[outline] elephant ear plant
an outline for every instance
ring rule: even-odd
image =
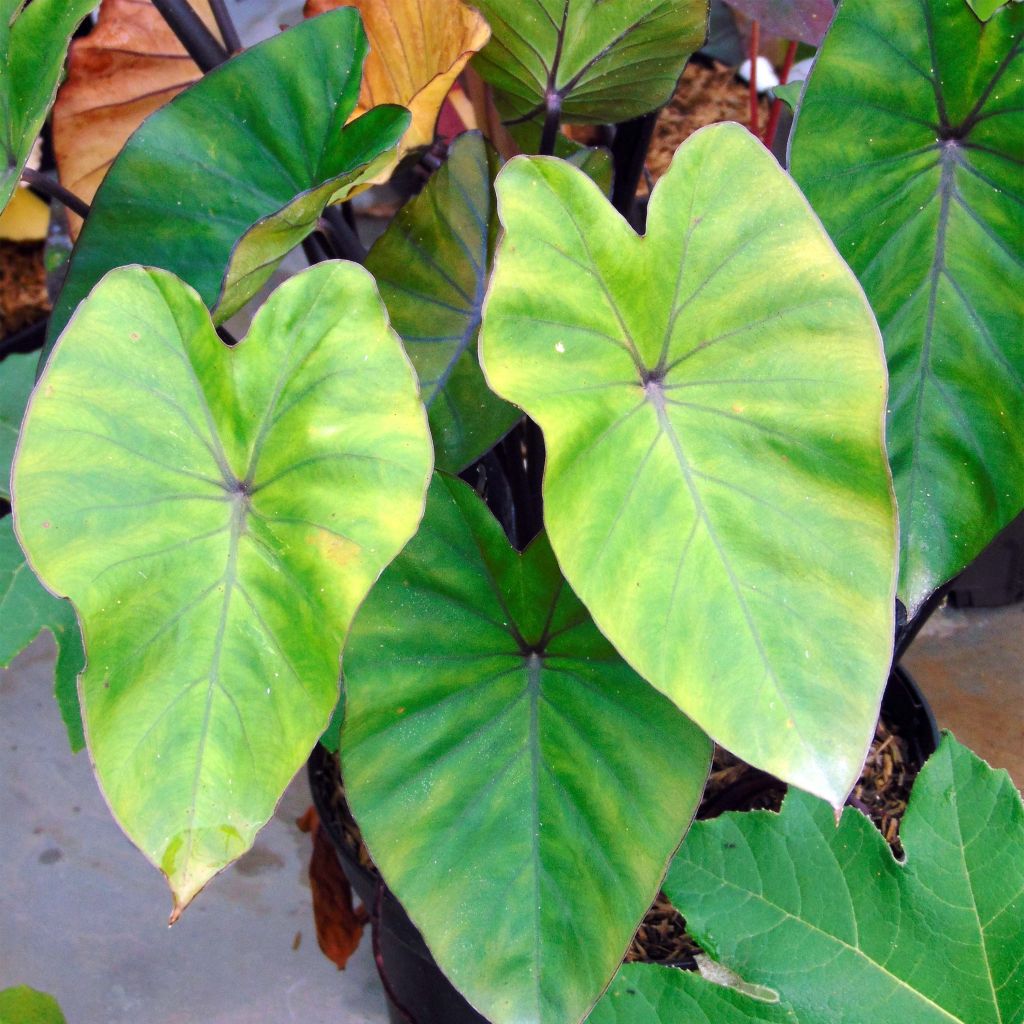
[[[479,2],[491,39],[473,61],[524,154],[505,162],[479,132],[466,132],[366,255],[340,205],[429,137],[437,103],[467,55],[488,37],[475,15],[453,9],[450,34],[416,31],[430,4],[396,3],[396,39],[457,46],[416,60],[404,54],[401,108],[360,89],[367,52],[359,11],[346,6],[311,18],[213,68],[141,125],[102,181],[74,251],[34,390],[27,358],[0,363],[0,453],[11,473],[11,520],[0,523],[0,657],[7,660],[43,627],[62,642],[58,691],[73,736],[82,726],[100,785],[119,824],[168,880],[174,917],[249,845],[319,738],[339,755],[347,798],[381,878],[400,899],[447,977],[493,1024],[875,1021],[883,1006],[905,1020],[972,1023],[1018,1020],[1024,1007],[1023,809],[1007,779],[948,738],[923,772],[905,821],[906,863],[899,865],[859,810],[840,810],[861,772],[895,646],[919,625],[932,597],[1021,508],[1024,493],[1024,347],[1020,344],[1023,6],[1013,4],[982,20],[964,0],[843,0],[799,104],[790,174],[740,125],[707,126],[682,145],[652,194],[642,235],[633,203],[652,112],[664,103],[708,23],[704,0],[506,0]],[[794,787],[779,815],[757,811],[694,826],[714,741]],[[640,919],[663,885],[706,952],[702,976],[648,965],[618,967]],[[612,153],[572,147],[562,122],[618,124]],[[283,257],[300,242],[314,265],[255,301]],[[226,319],[262,301],[240,342],[224,333]],[[191,52],[181,3],[160,0]]]

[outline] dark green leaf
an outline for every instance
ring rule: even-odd
[[[345,125],[357,101],[366,42],[357,11],[346,7],[302,23],[226,62],[150,116],[131,138],[104,178],[76,247],[48,329],[50,346],[82,299],[108,270],[135,263],[169,269],[195,288],[220,323],[256,293],[282,257],[312,231],[324,207],[347,196],[356,185],[379,170],[408,124],[409,113],[395,106],[382,106]]]
[[[10,499],[9,483],[12,463],[18,435],[26,404],[34,382],[38,356],[31,354],[11,354],[0,363],[0,498]]]
[[[497,90],[499,109],[509,119],[529,120],[545,110],[548,92],[557,93],[565,121],[608,123],[633,119],[668,102],[691,53],[701,45],[707,32],[708,0],[478,0],[477,5],[492,27],[492,40],[474,60],[474,65]]]
[[[860,812],[847,808],[837,829],[827,805],[795,790],[787,796],[781,813],[734,813],[694,825],[671,869],[665,890],[698,940],[714,957],[747,979],[770,987],[794,1008],[802,1024],[875,1024],[882,1020],[928,1024],[1006,1024],[1024,1019],[1024,805],[1006,772],[994,771],[948,735],[917,778],[901,829],[906,865],[896,863],[883,837]]]
[[[46,628],[51,632],[58,647],[55,681],[55,696],[68,733],[69,744],[74,753],[85,747],[77,690],[77,677],[84,667],[84,655],[77,618],[71,603],[53,596],[40,584],[26,562],[13,530],[13,519],[6,517],[0,520],[0,667],[5,667]]]
[[[0,163],[0,212],[8,203],[56,94],[71,36],[80,22],[96,6],[96,0],[36,0],[23,10],[24,0],[1,0],[0,5]]]
[[[375,862],[421,932],[442,969],[493,1024],[558,1024],[579,1021],[597,1000],[619,963],[696,808],[710,762],[710,742],[691,722],[623,663],[565,584],[543,533],[520,556],[482,502],[461,480],[438,476],[432,484],[421,529],[373,590],[356,618],[345,653],[346,713],[340,749],[347,795]]]
[[[1012,5],[982,24],[962,0],[858,0],[841,5],[804,94],[791,148],[791,170],[864,287],[884,334],[890,372],[888,443],[901,519],[900,596],[912,615],[930,593],[966,565],[1021,509],[1024,484],[1024,349],[1021,314],[1024,267],[1024,6]]]
[[[493,394],[485,383],[477,361],[476,346],[482,303],[490,274],[498,223],[492,185],[501,158],[478,133],[465,133],[452,145],[446,163],[433,175],[423,192],[400,211],[370,252],[365,265],[375,277],[394,326],[402,338],[419,377],[435,443],[437,467],[457,473],[489,449],[520,417],[519,411]]]

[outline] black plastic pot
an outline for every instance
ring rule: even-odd
[[[337,789],[336,761],[320,744],[313,751],[308,764],[310,787],[320,820],[331,839],[345,873],[356,893],[371,912],[375,956],[383,979],[391,1024],[489,1024],[455,989],[433,959],[426,944],[394,895],[369,871],[358,863],[336,802],[331,798]],[[911,676],[901,666],[896,666],[890,676],[882,703],[882,712],[890,723],[897,725],[917,761],[922,764],[936,748],[941,737],[930,707]]]

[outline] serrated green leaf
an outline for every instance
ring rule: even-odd
[[[126,268],[111,272],[81,306],[55,349],[32,396],[12,480],[17,531],[34,568],[53,591],[70,596],[80,616],[88,663],[80,688],[92,760],[108,803],[129,836],[170,881],[177,915],[209,878],[248,848],[329,719],[337,698],[339,651],[356,608],[383,569],[417,528],[431,464],[429,433],[413,377],[369,274],[354,264],[325,262],[281,285],[257,314],[246,340],[231,350],[219,341],[200,296],[166,271]]]
[[[931,592],[958,572],[1021,510],[1024,493],[1024,364],[1020,303],[1024,282],[1024,8],[1015,4],[981,24],[962,0],[859,0],[841,5],[806,88],[791,145],[790,169],[866,290],[884,335],[891,379],[888,438],[901,522],[900,596],[912,616]]]
[[[84,666],[84,655],[77,618],[70,602],[61,600],[46,591],[27,564],[14,534],[12,518],[0,518],[0,667],[4,668],[45,629],[51,631],[58,648],[55,678],[55,696],[68,733],[69,745],[74,753],[85,747],[77,690],[77,678]]]
[[[697,973],[653,964],[634,963],[625,965],[620,969],[608,991],[587,1019],[587,1024],[712,1024],[799,1024],[796,1015],[787,1006],[755,999],[729,988],[709,982]]]
[[[862,292],[796,188],[761,144],[737,124],[707,127],[683,144],[650,200],[648,235],[639,239],[585,177],[559,160],[516,158],[498,176],[499,213],[504,226],[481,333],[481,362],[492,387],[536,419],[546,436],[545,522],[565,577],[625,659],[723,745],[753,764],[841,805],[863,764],[889,667],[895,567],[894,513],[882,431],[886,374],[878,332]]]
[[[375,862],[453,983],[494,1024],[562,1023],[581,1021],[612,977],[696,808],[710,762],[710,742],[684,715],[628,668],[597,629],[563,580],[544,534],[520,556],[483,503],[465,483],[440,475],[431,486],[421,530],[381,579],[357,616],[345,652],[346,715],[340,748],[347,796]],[[486,955],[480,955],[480,936],[486,935]]]
[[[37,0],[19,12],[22,0],[7,0],[0,9],[0,212],[6,206],[12,195],[55,96],[71,36],[81,21],[95,7],[95,0]]]
[[[482,303],[490,273],[498,225],[492,181],[500,166],[500,157],[478,132],[462,134],[451,147],[447,161],[432,177],[422,193],[402,208],[368,254],[366,266],[376,279],[388,311],[418,373],[434,439],[437,467],[455,473],[465,468],[504,435],[520,416],[519,411],[493,394],[487,386],[477,363],[476,346]]]
[[[546,109],[548,92],[558,93],[563,120],[586,123],[610,123],[633,119],[669,101],[688,58],[705,40],[708,17],[708,0],[478,0],[476,5],[491,25],[492,38],[472,64],[496,89],[499,109],[509,120],[531,120]]]
[[[66,1024],[66,1020],[56,1000],[52,996],[23,985],[0,990],[0,1024]]]
[[[0,498],[10,499],[9,487],[11,468],[19,430],[26,404],[34,382],[38,356],[31,354],[11,354],[0,363]]]
[[[47,346],[51,346],[79,303],[106,272],[118,266],[137,263],[170,270],[196,289],[220,323],[241,307],[266,282],[279,260],[313,230],[326,204],[339,201],[381,168],[406,128],[410,115],[402,108],[382,105],[346,125],[357,100],[366,41],[357,10],[345,8],[308,20],[248,50],[213,71],[151,115],[132,136],[104,178],[71,259],[66,280],[51,316]]]
[[[907,862],[896,863],[883,837],[863,814],[847,808],[837,829],[828,806],[794,790],[787,797],[781,813],[728,814],[693,827],[671,869],[664,889],[700,943],[714,956],[749,980],[769,986],[794,1008],[802,1024],[873,1024],[882,1019],[928,1024],[1007,1024],[1024,1016],[1024,806],[1007,773],[992,769],[948,735],[917,778],[900,831]]]

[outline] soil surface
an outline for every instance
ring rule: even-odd
[[[749,86],[736,78],[734,69],[715,62],[709,67],[691,61],[687,66],[673,98],[659,115],[646,162],[651,186],[666,172],[676,150],[683,141],[701,127],[724,121],[734,121],[749,126]],[[770,101],[763,95],[759,101],[759,123],[763,132],[770,112]],[[638,194],[647,194],[647,183],[642,181]]]
[[[19,243],[0,240],[0,339],[45,317],[50,309],[46,286],[46,277],[43,260],[43,243]]]

